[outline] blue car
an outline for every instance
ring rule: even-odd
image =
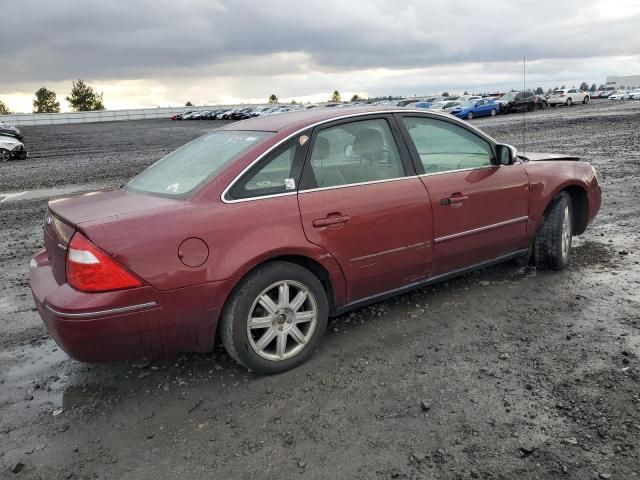
[[[481,116],[495,116],[500,110],[500,105],[492,100],[486,99],[482,99],[478,100],[471,100],[451,110],[450,113],[460,118],[470,119]]]

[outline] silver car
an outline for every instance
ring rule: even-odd
[[[0,135],[0,161],[5,162],[11,160],[23,160],[28,158],[28,153],[23,143],[16,138],[10,136]]]

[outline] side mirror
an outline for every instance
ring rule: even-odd
[[[516,157],[516,150],[513,146],[505,144],[496,144],[497,161],[498,165],[509,165],[513,164]]]

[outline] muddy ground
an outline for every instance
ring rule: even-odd
[[[36,315],[26,281],[29,257],[42,245],[40,228],[46,196],[61,191],[45,189],[65,187],[70,191],[119,184],[166,152],[216,126],[215,122],[142,121],[24,128],[25,141],[33,156],[30,161],[0,164],[0,201],[4,192],[30,192],[0,204],[0,269],[3,281],[0,293],[0,478],[83,479],[245,478],[468,479],[627,479],[640,478],[640,120],[640,102],[594,102],[527,115],[527,150],[573,152],[596,166],[604,193],[602,211],[594,224],[574,243],[572,265],[562,272],[549,272],[504,264],[365,308],[334,320],[318,352],[304,366],[279,376],[261,377],[239,368],[219,347],[213,354],[185,355],[159,362],[88,365],[69,360],[47,336]],[[473,121],[498,140],[522,146],[522,114]]]

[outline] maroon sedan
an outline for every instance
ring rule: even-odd
[[[218,334],[231,356],[251,370],[267,373],[281,372],[302,363],[317,348],[326,328],[328,317],[485,266],[518,258],[559,270],[568,264],[572,235],[581,234],[599,211],[601,194],[593,166],[574,157],[545,154],[518,155],[513,147],[501,144],[466,123],[448,115],[404,109],[315,109],[247,120],[222,127],[178,149],[141,173],[123,187],[50,201],[44,223],[45,249],[31,261],[30,282],[37,308],[50,334],[72,358],[90,362],[156,357],[182,351],[210,351]]]

